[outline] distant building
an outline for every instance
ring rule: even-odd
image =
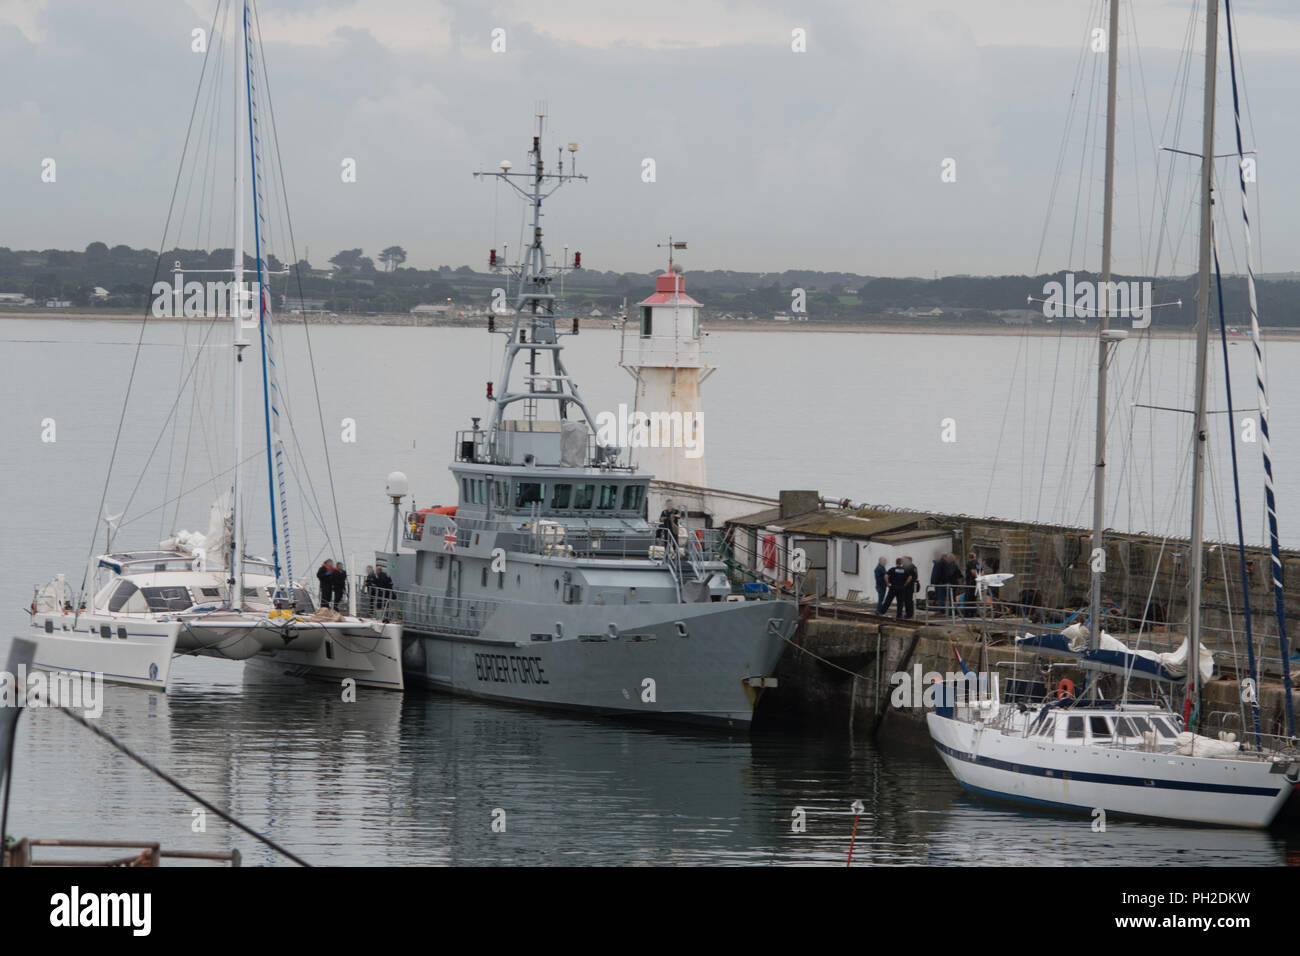
[[[69,308],[72,304],[70,300],[47,299],[45,303],[45,308]]]
[[[324,310],[325,300],[319,299],[282,296],[282,310],[290,313],[313,312],[320,312]]]
[[[104,300],[108,299],[110,293],[102,287],[97,286],[93,288],[92,298],[98,300]]]
[[[36,301],[22,293],[0,293],[0,305],[32,305]]]
[[[454,306],[449,303],[443,303],[441,304],[420,304],[414,307],[410,310],[410,314],[417,315],[425,315],[444,316],[453,311]]]

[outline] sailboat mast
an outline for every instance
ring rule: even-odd
[[[237,35],[240,41],[234,46],[235,138],[235,176],[233,262],[233,293],[231,297],[233,318],[232,339],[233,362],[232,385],[233,474],[231,516],[232,524],[231,559],[229,564],[230,606],[237,611],[242,605],[243,557],[243,538],[239,513],[242,448],[242,354],[249,343],[243,336],[244,292],[243,284],[244,184],[243,147],[244,108],[243,81],[245,77],[244,58],[246,54],[246,8],[241,5]]]
[[[1207,0],[1203,128],[1199,265],[1198,272],[1196,377],[1191,535],[1190,540],[1188,661],[1192,707],[1198,706],[1200,694],[1200,617],[1203,581],[1204,490],[1207,450],[1207,430],[1208,347],[1214,142],[1214,122],[1218,5],[1217,0]],[[1195,731],[1195,719],[1187,729]]]
[[[1105,543],[1104,539],[1106,494],[1105,458],[1106,452],[1108,369],[1109,348],[1112,343],[1109,334],[1111,297],[1109,292],[1111,272],[1114,186],[1118,44],[1118,0],[1109,0],[1107,106],[1102,261],[1101,283],[1097,300],[1099,312],[1097,401],[1095,437],[1094,496],[1092,547],[1094,558],[1100,553],[1104,560],[1100,567],[1104,568]],[[1090,603],[1090,647],[1095,650],[1100,646],[1102,586],[1102,572],[1095,563],[1092,572]],[[1097,692],[1096,681],[1090,683],[1090,697],[1095,699]]]

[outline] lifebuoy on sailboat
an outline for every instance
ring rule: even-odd
[[[1069,678],[1063,678],[1058,684],[1056,697],[1059,699],[1074,698],[1074,684]]]

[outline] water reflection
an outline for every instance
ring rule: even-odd
[[[180,660],[168,696],[131,688],[108,687],[102,726],[245,822],[316,864],[515,864],[733,864],[844,865],[853,828],[852,799],[864,801],[854,845],[854,865],[1156,865],[1283,864],[1298,851],[1294,834],[1174,828],[1111,820],[1104,834],[1093,832],[1089,818],[1062,818],[977,802],[963,795],[927,743],[904,745],[782,735],[726,736],[553,715],[430,694],[362,692],[349,704],[336,686],[266,678],[241,665]],[[220,850],[238,847],[249,865],[281,865],[284,858],[209,815],[198,832],[191,803],[58,713],[29,711],[21,732],[10,830],[27,836],[159,839],[167,847]],[[804,832],[792,829],[796,807],[803,810]]]

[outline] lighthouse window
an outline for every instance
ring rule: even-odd
[[[652,333],[652,307],[643,305],[641,315],[641,324],[640,335],[643,337],[649,337]]]
[[[638,485],[626,485],[623,497],[623,510],[634,511],[639,511],[642,501],[644,490],[644,486]]]
[[[542,502],[545,495],[545,485],[537,482],[517,482],[516,487],[516,497],[515,506],[519,508]]]
[[[602,485],[600,488],[600,493],[598,505],[598,509],[606,510],[615,509],[617,502],[618,485]]]
[[[570,502],[572,491],[572,485],[567,483],[557,483],[554,487],[551,508],[557,510],[568,509]]]
[[[592,505],[595,491],[595,486],[590,484],[579,484],[574,486],[574,495],[573,508],[581,510],[590,509]]]

